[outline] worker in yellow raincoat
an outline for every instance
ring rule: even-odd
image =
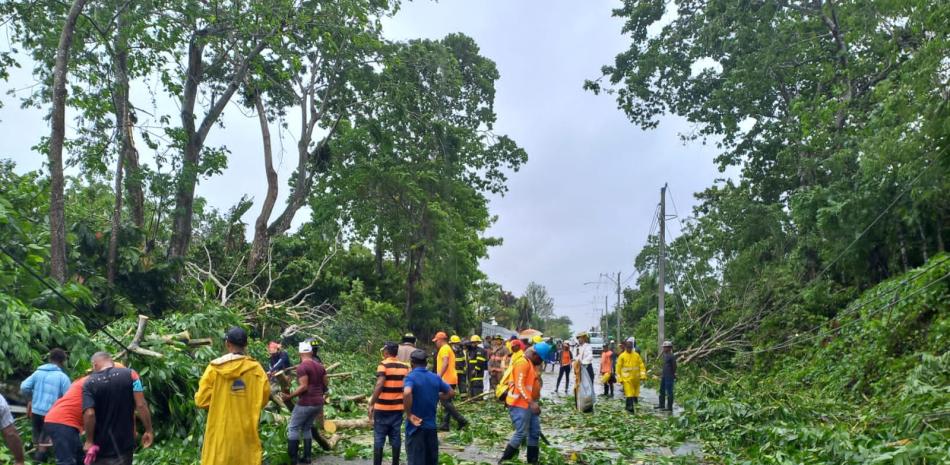
[[[626,401],[626,410],[631,413],[635,413],[635,407],[638,403],[640,387],[640,380],[646,378],[646,369],[641,357],[634,349],[634,340],[631,338],[624,342],[625,351],[617,358],[616,372],[619,380],[622,384]]]
[[[199,382],[199,388],[195,395],[195,402],[198,408],[209,409],[201,456],[201,465],[260,465],[262,461],[262,451],[258,429],[261,411],[270,398],[270,388],[266,374],[258,361],[244,354],[247,343],[247,334],[242,328],[234,327],[228,331],[225,341],[228,354],[213,360],[206,369]]]

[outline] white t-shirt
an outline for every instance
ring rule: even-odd
[[[593,363],[594,357],[593,353],[592,348],[589,343],[585,343],[578,346],[577,353],[577,358],[582,365],[589,365]]]
[[[0,430],[5,429],[14,423],[10,407],[4,397],[0,394]]]

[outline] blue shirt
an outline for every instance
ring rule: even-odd
[[[404,381],[404,388],[412,388],[412,408],[410,413],[422,419],[422,426],[417,427],[407,420],[406,427],[406,436],[412,435],[418,429],[436,429],[436,412],[440,393],[448,393],[452,388],[437,375],[422,367],[418,367],[413,369]]]
[[[23,394],[31,397],[32,407],[32,412],[38,415],[45,416],[53,405],[53,403],[65,394],[71,384],[69,377],[55,364],[48,363],[40,366],[34,373],[21,383],[20,389]]]

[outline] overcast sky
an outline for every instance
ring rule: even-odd
[[[622,22],[611,17],[611,9],[619,5],[617,0],[446,0],[404,3],[400,12],[384,25],[390,39],[439,38],[457,31],[474,37],[484,55],[496,61],[501,77],[496,85],[497,132],[508,134],[529,152],[529,162],[517,173],[511,174],[506,196],[492,199],[491,212],[500,217],[488,234],[504,238],[504,245],[492,249],[482,267],[490,279],[519,295],[531,280],[546,286],[555,300],[556,313],[571,317],[577,330],[594,324],[608,294],[611,307],[615,302],[613,286],[600,281],[600,274],[623,272],[623,281],[631,276],[635,256],[645,241],[663,182],[668,182],[680,213],[686,216],[695,202],[691,194],[712,184],[721,174],[715,169],[713,148],[696,143],[684,145],[677,136],[689,126],[673,117],[662,121],[658,129],[645,132],[629,123],[610,96],[596,96],[581,89],[584,79],[597,77],[599,69],[630,43],[620,32]],[[259,200],[264,197],[259,132],[256,118],[243,116],[232,107],[228,110],[225,129],[214,128],[208,145],[226,144],[232,152],[226,173],[200,183],[197,193],[222,210],[234,205],[245,193]],[[20,109],[15,98],[3,94],[0,115],[0,158],[12,158],[23,171],[42,168],[43,158],[29,150],[49,129],[40,111]],[[286,179],[294,168],[295,142],[289,134],[281,147],[276,146],[284,202]],[[27,72],[16,72],[5,88],[23,88],[34,83]],[[251,225],[259,208],[256,204],[244,219]],[[670,226],[674,236],[680,232],[675,219]],[[306,211],[297,216],[306,220]]]

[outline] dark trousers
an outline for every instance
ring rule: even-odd
[[[398,465],[401,445],[401,426],[403,418],[403,411],[382,411],[378,410],[374,412],[374,465],[382,465],[383,450],[388,437],[393,453],[393,463]]]
[[[610,397],[614,397],[614,385],[615,379],[614,375],[611,375],[607,382],[603,384],[604,396]]]
[[[476,396],[482,394],[484,390],[484,378],[474,378],[470,381],[469,388],[469,392],[470,396]]]
[[[565,381],[565,392],[567,392],[569,385],[569,381],[571,370],[571,365],[564,365],[560,367],[560,368],[556,384],[555,391],[559,391],[558,390],[562,377],[564,377]]]
[[[435,465],[439,463],[438,458],[438,439],[437,430],[420,428],[415,430],[412,434],[408,434],[406,440],[406,446],[408,457],[408,465]]]
[[[56,461],[56,465],[77,465],[82,463],[84,459],[84,454],[82,450],[82,443],[79,430],[70,426],[54,423],[49,423],[44,425],[44,433],[51,439],[53,443]]]
[[[469,422],[461,414],[454,405],[451,399],[440,401],[444,411],[442,425],[442,429],[446,429],[450,428],[452,419],[455,419],[460,428]],[[453,390],[457,388],[457,385],[452,385]]]
[[[48,437],[45,435],[44,430],[45,416],[33,413],[31,418],[32,434],[32,441],[34,448],[36,448],[34,455],[35,460],[40,463],[45,462],[49,448],[44,447],[40,451],[40,445],[49,443]]]
[[[667,378],[665,377],[661,379],[659,397],[660,406],[672,410],[674,399],[674,378]]]

